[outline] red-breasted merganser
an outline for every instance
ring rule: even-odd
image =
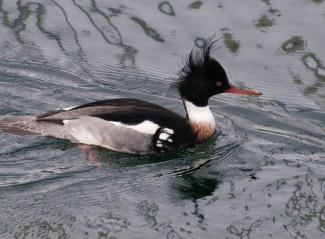
[[[155,104],[136,99],[121,98],[98,101],[67,109],[63,109],[42,114],[36,117],[24,116],[8,116],[1,120],[0,129],[17,134],[31,133],[52,136],[78,143],[101,146],[116,151],[139,154],[167,152],[206,141],[215,133],[215,120],[209,108],[208,103],[210,97],[222,93],[228,93],[259,96],[263,93],[251,90],[241,89],[229,83],[225,70],[210,54],[213,43],[209,43],[204,49],[191,51],[183,68],[179,73],[177,88],[183,101],[186,112],[185,117]]]

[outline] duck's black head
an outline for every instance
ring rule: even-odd
[[[214,42],[212,42],[207,44],[203,49],[196,50],[192,50],[186,60],[185,66],[184,66],[179,73],[179,81],[177,84],[181,97],[189,101],[198,106],[206,106],[210,97],[214,95],[227,92],[227,93],[231,93],[249,95],[261,95],[261,93],[253,91],[240,89],[236,87],[229,83],[227,75],[224,69],[219,62],[210,56],[210,52],[213,47]]]

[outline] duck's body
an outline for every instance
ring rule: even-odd
[[[63,109],[43,114],[36,117],[16,117],[18,116],[6,117],[2,122],[2,128],[12,132],[31,133],[46,135],[67,139],[73,142],[100,146],[117,151],[142,154],[146,153],[163,152],[192,145],[210,138],[213,134],[215,130],[215,126],[213,116],[208,107],[196,107],[187,101],[184,105],[192,105],[186,110],[190,112],[185,118],[167,109],[155,104],[136,99],[122,99],[112,99],[94,102],[67,109]],[[209,117],[205,118],[209,113]]]
[[[64,110],[39,116],[36,120],[39,122],[51,122],[58,123],[65,127],[69,133],[74,139],[75,142],[98,145],[118,151],[133,153],[147,153],[168,151],[174,148],[178,148],[190,145],[195,143],[195,137],[187,120],[183,117],[158,105],[136,99],[112,99],[92,103],[79,106],[68,110]]]
[[[186,112],[184,117],[158,105],[136,99],[112,99],[94,102],[67,109],[63,109],[46,113],[36,117],[20,116],[6,117],[0,121],[0,129],[17,134],[32,133],[52,136],[69,140],[73,142],[100,146],[122,152],[144,154],[158,152],[166,152],[196,144],[209,139],[214,133],[216,128],[214,118],[208,106],[208,99],[216,94],[225,92],[250,95],[259,95],[259,92],[244,90],[239,89],[229,84],[225,71],[219,63],[209,56],[211,44],[198,56],[191,53],[187,63],[181,72],[178,87]]]

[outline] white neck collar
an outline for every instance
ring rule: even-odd
[[[186,100],[187,99],[183,99],[185,108],[186,108],[188,118],[191,123],[201,123],[208,124],[211,126],[215,127],[215,121],[212,113],[208,105],[203,107],[196,106],[196,105],[191,102]]]

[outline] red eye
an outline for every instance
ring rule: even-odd
[[[216,84],[219,88],[220,87],[222,86],[222,82],[216,82]]]

